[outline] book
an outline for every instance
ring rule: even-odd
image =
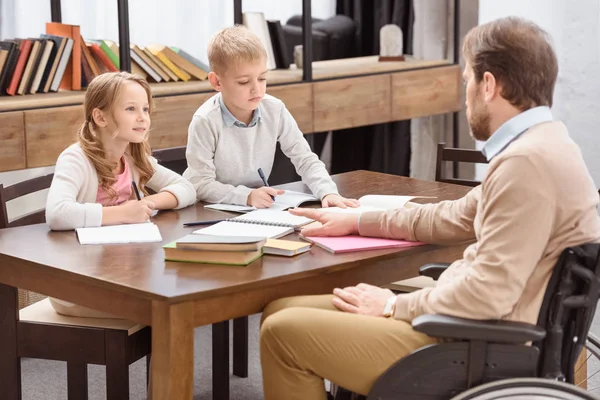
[[[21,95],[25,94],[27,88],[32,79],[32,74],[34,73],[34,69],[36,62],[39,63],[39,59],[41,46],[41,40],[29,39],[32,43],[31,49],[30,51],[26,65],[23,72],[22,78],[16,90],[16,94]]]
[[[158,228],[154,223],[146,222],[147,223],[130,224],[84,228],[76,228],[76,234],[80,244],[112,244],[135,243],[141,243],[162,242],[162,238]]]
[[[273,47],[274,55],[276,63],[277,68],[284,69],[288,69],[291,63],[290,58],[290,53],[287,46],[283,29],[279,20],[268,20],[267,23],[270,36]]]
[[[243,12],[243,25],[245,26],[258,36],[267,53],[267,69],[271,70],[276,68],[276,63],[268,27],[263,12]]]
[[[423,245],[425,243],[401,240],[365,237],[354,235],[335,237],[307,237],[300,235],[301,238],[334,254],[362,251],[411,247]]]
[[[199,80],[203,80],[207,79],[208,73],[177,53],[167,46],[153,44],[155,45],[149,45],[147,46],[150,50],[162,53],[174,64],[178,67],[192,76]]]
[[[392,209],[418,207],[419,205],[410,201],[416,198],[433,198],[435,197],[421,196],[407,196],[385,195],[365,195],[358,199],[360,206],[355,208],[347,207],[349,208],[344,209],[337,207],[322,208],[317,210],[325,212],[331,212],[355,214],[372,211],[382,211]]]
[[[75,42],[70,38],[66,38],[67,40],[63,51],[60,58],[54,77],[50,86],[50,91],[55,92],[59,90],[61,83],[66,80],[65,76],[73,48]],[[81,83],[79,81],[79,86]]]
[[[96,62],[91,53],[91,51],[83,38],[82,36],[80,42],[82,54],[82,60],[84,60],[85,59],[94,77],[100,75],[100,70]]]
[[[71,47],[70,56],[64,70],[64,78],[60,84],[60,89],[69,90],[81,90],[81,39],[80,26],[53,22],[48,22],[46,25],[46,33],[48,34],[66,37],[70,38],[73,42]]]
[[[0,49],[8,52],[6,60],[0,74],[0,94],[4,94],[10,82],[15,65],[19,56],[19,52],[18,45],[13,41],[0,41]]]
[[[150,67],[133,49],[130,49],[130,55],[132,62],[134,62],[142,68],[148,76],[150,76],[155,82],[159,82],[163,80],[162,79],[159,74]]]
[[[292,256],[300,254],[309,251],[311,247],[311,243],[297,241],[274,239],[268,239],[263,247],[263,254],[286,256]]]
[[[160,78],[166,82],[170,81],[171,79],[149,56],[136,45],[131,45],[131,48],[135,54],[137,54],[139,58],[145,62]]]
[[[155,47],[147,46],[146,49],[150,52],[165,66],[174,74],[180,79],[184,81],[184,82],[190,80],[191,76],[185,71],[181,69],[172,62],[167,56],[164,51],[160,50]]]
[[[184,262],[210,264],[245,266],[256,260],[262,256],[262,249],[255,251],[223,252],[225,251],[204,251],[181,249],[176,247],[176,242],[171,242],[163,246],[166,261]]]
[[[316,202],[320,204],[320,200],[313,195],[295,191],[286,190],[284,194],[276,196],[273,205],[267,210],[275,210],[282,211],[299,206],[303,204]],[[242,213],[246,213],[252,211],[257,210],[256,207],[225,204],[212,204],[210,205],[204,205],[205,208],[224,211],[229,211]]]
[[[141,49],[155,64],[156,65],[169,77],[169,80],[176,81],[179,81],[179,77],[172,72],[168,67],[151,52],[148,48],[140,47],[140,51]]]
[[[296,216],[284,211],[260,210],[256,210],[249,213],[225,220],[211,226],[194,231],[193,234],[199,234],[225,236],[246,236],[268,238],[278,238],[294,232],[297,229],[311,222],[311,219],[304,217]]]
[[[237,237],[224,236],[206,235],[190,234],[181,238],[176,241],[176,248],[181,249],[207,251],[259,251],[264,245],[267,239],[260,237],[245,237],[241,236]]]
[[[420,289],[428,287],[436,287],[436,282],[433,278],[426,276],[418,276],[415,277],[399,281],[384,285],[384,287],[395,291],[407,293],[413,292]]]
[[[40,59],[40,62],[30,88],[29,87],[28,93],[32,94],[36,93],[39,89],[41,84],[42,78],[47,70],[47,66],[50,61],[50,56],[54,50],[55,42],[51,40],[47,39],[42,39],[45,43],[44,49]]]
[[[208,74],[210,72],[210,68],[209,65],[194,57],[188,53],[183,50],[183,49],[171,46],[170,48],[179,55],[187,60]]]
[[[33,45],[32,41],[25,39],[20,41],[19,46],[20,51],[16,65],[6,92],[9,95],[15,95],[17,91],[18,87],[23,75],[30,51]]]
[[[53,81],[65,48],[69,38],[51,35],[43,34],[39,36],[44,39],[53,40],[54,45],[50,54],[47,65],[42,77],[38,91],[39,92],[47,93],[48,92]]]

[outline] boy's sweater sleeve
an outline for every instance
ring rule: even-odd
[[[323,162],[320,161],[317,155],[312,152],[308,143],[299,128],[295,120],[286,107],[282,105],[278,135],[278,140],[285,155],[291,159],[297,173],[301,176],[302,180],[310,189],[315,196],[320,199],[329,194],[338,194],[337,187],[329,175]]]

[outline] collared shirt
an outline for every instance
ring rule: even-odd
[[[539,106],[525,111],[507,121],[498,128],[485,143],[483,147],[482,152],[489,162],[495,156],[501,152],[513,141],[530,128],[541,123],[553,121],[553,117],[549,107],[545,106]]]
[[[223,96],[219,94],[219,98],[220,104],[222,111],[222,117],[224,122],[226,126],[230,127],[234,125],[238,127],[249,128],[253,127],[257,124],[261,117],[260,105],[254,112],[251,122],[247,125],[243,122],[239,121],[227,108],[223,100]]]

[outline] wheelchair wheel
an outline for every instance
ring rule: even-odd
[[[585,348],[587,352],[587,356],[585,364],[579,366],[576,372],[585,365],[587,371],[586,378],[580,381],[575,380],[575,384],[579,387],[587,388],[588,392],[593,392],[598,396],[600,393],[600,339],[592,333],[589,333],[586,341]]]
[[[452,400],[598,400],[598,397],[573,385],[561,382],[539,378],[515,378],[491,382],[471,389],[457,396],[452,398]]]

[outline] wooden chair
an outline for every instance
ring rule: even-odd
[[[17,353],[20,357],[37,358],[67,362],[68,400],[88,399],[87,364],[106,365],[107,399],[129,399],[129,365],[143,357],[149,355],[151,350],[151,328],[127,320],[67,317],[56,313],[46,296],[37,295],[38,302],[28,305],[19,312]],[[0,183],[0,229],[45,222],[45,209],[40,210],[9,221],[6,204],[8,201],[49,188],[53,173],[5,187]],[[14,345],[0,343],[0,354],[4,352],[3,346]],[[0,303],[16,301],[14,299],[0,299]],[[15,316],[3,316],[10,319]]]
[[[229,398],[229,321],[212,324],[212,340],[213,362],[212,368],[213,378],[213,398],[218,399],[222,399]],[[248,376],[248,317],[241,317],[233,320],[233,374],[244,378]],[[159,164],[182,175],[187,167],[186,153],[186,146],[177,147],[155,150],[153,151],[153,155],[157,160]]]
[[[444,142],[438,143],[437,154],[436,171],[435,180],[439,182],[450,183],[473,187],[478,186],[481,182],[474,180],[451,178],[446,178],[444,172],[445,168],[444,161],[475,163],[483,163],[487,164],[488,162],[485,156],[479,150],[452,148],[446,148]]]

